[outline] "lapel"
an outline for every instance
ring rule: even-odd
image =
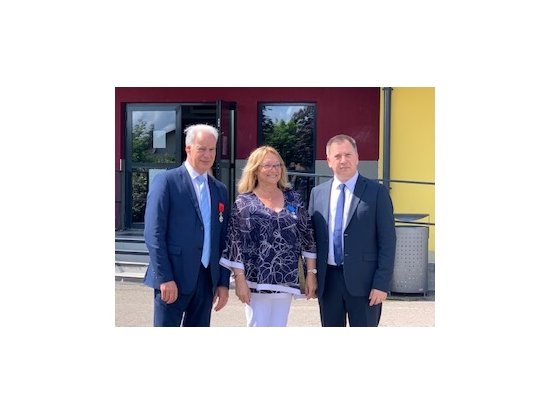
[[[330,205],[331,191],[333,183],[333,179],[330,180],[324,185],[328,187],[324,193],[325,197],[321,199],[320,204],[321,202],[320,210],[322,213],[325,220],[327,232],[327,234],[330,230],[329,226],[330,214]]]
[[[183,193],[189,195],[196,212],[202,223],[202,217],[196,193],[192,181],[191,177],[184,165],[182,165],[179,172],[183,189]]]
[[[363,193],[365,189],[367,184],[367,180],[363,176],[359,175],[356,183],[354,191],[352,197],[350,207],[348,214],[346,223],[344,227],[344,231],[346,229],[353,215],[354,215],[360,200],[360,197]]]
[[[219,222],[219,208],[218,204],[220,199],[220,197],[218,193],[218,189],[214,182],[213,178],[209,175],[207,175],[208,179],[207,184],[208,182],[208,187],[210,196],[211,206],[211,231],[214,223]]]

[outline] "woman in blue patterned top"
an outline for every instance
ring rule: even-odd
[[[263,146],[253,151],[250,155],[238,185],[239,194],[232,208],[225,249],[222,254],[220,264],[231,270],[235,280],[235,290],[238,297],[245,305],[245,313],[248,326],[286,326],[292,297],[301,295],[298,271],[298,263],[302,256],[306,259],[305,298],[316,298],[316,251],[310,219],[300,195],[290,187],[286,168],[280,155],[273,147]]]

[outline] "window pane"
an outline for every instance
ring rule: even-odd
[[[176,162],[176,111],[172,110],[160,111],[132,111],[132,162],[167,163],[172,163]]]
[[[136,168],[132,170],[132,223],[144,223],[144,218],[147,195],[151,184],[156,174],[157,174],[165,170],[164,169],[144,168]]]
[[[132,171],[132,221],[135,223],[144,223],[144,217],[147,193],[148,191],[148,175],[146,169],[136,169]]]
[[[262,140],[264,144],[272,146],[278,150],[282,157],[289,171],[314,173],[314,148],[315,138],[314,134],[315,118],[315,106],[312,104],[298,105],[294,104],[261,104],[261,124]]]

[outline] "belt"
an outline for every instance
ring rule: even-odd
[[[336,270],[341,270],[343,269],[343,265],[336,266],[336,265],[327,264],[327,268],[329,269]]]
[[[253,288],[252,288],[249,290],[253,293],[265,294],[269,294],[280,293],[279,291],[267,290],[257,290]]]

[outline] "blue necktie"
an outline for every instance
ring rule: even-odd
[[[204,176],[200,175],[197,179],[199,186],[199,205],[203,221],[204,229],[204,241],[202,253],[201,261],[205,268],[209,266],[210,252],[210,236],[211,214],[211,209],[209,201],[208,192],[208,185]]]
[[[345,199],[345,184],[339,184],[340,194],[337,203],[336,209],[334,229],[333,238],[334,257],[336,265],[341,265],[343,262],[343,245],[342,247],[343,240],[342,236],[343,226],[343,218]]]

